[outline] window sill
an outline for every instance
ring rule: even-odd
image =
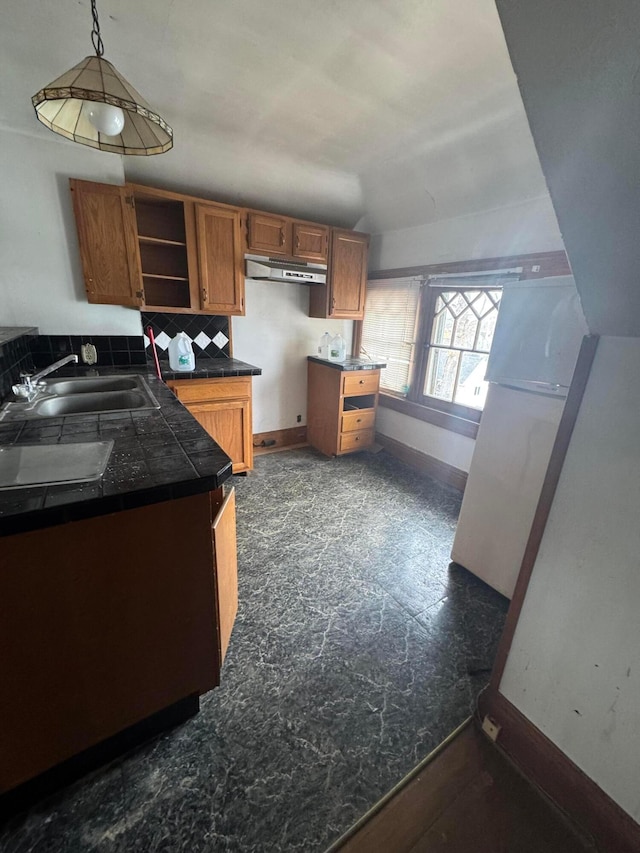
[[[479,424],[468,419],[392,395],[381,391],[379,397],[379,405],[457,433],[475,439],[477,435]]]

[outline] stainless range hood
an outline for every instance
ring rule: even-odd
[[[277,259],[255,255],[245,255],[245,273],[247,278],[263,281],[285,282],[314,285],[321,285],[326,284],[327,266],[320,264],[299,264],[291,263]]]

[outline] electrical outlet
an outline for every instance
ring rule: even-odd
[[[96,364],[97,360],[97,352],[96,347],[92,344],[89,343],[81,345],[81,355],[82,359],[85,364],[90,365]]]
[[[482,729],[484,733],[488,736],[491,741],[495,742],[497,739],[501,730],[501,726],[497,723],[491,718],[487,714],[483,720],[482,725]]]
[[[301,413],[300,415],[299,413],[297,416],[297,422],[300,423],[301,423],[302,417]]]

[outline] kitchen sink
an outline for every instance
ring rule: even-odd
[[[38,417],[51,417],[90,413],[101,413],[144,408],[147,402],[143,394],[133,391],[104,391],[99,392],[76,394],[70,394],[43,399],[35,403],[33,411]]]
[[[89,377],[73,379],[44,381],[46,394],[61,395],[114,391],[126,391],[139,389],[138,377],[106,377]]]
[[[48,445],[0,446],[0,490],[91,481],[100,478],[103,474],[113,447],[113,440],[108,441],[82,442],[59,445]]]
[[[39,384],[37,396],[29,402],[21,400],[4,404],[0,410],[0,422],[4,421],[29,420],[78,415],[107,413],[160,408],[142,376],[118,377],[104,376],[52,381]]]

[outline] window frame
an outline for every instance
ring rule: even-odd
[[[425,280],[420,296],[414,361],[409,379],[409,391],[407,395],[380,388],[379,403],[382,407],[391,409],[423,421],[472,438],[476,437],[483,410],[421,394],[425,379],[430,340],[439,286],[429,286],[426,280],[446,275],[452,276],[451,286],[444,284],[442,289],[459,290],[483,289],[478,285],[456,286],[454,276],[463,279],[465,275],[491,272],[516,267],[523,267],[518,280],[536,279],[571,274],[571,269],[564,250],[523,255],[498,257],[406,268],[400,268],[376,271],[369,274],[369,280],[420,277]],[[353,352],[359,354],[362,337],[362,320],[354,323]],[[486,285],[487,289],[495,289],[495,286]]]
[[[409,392],[406,399],[429,408],[438,409],[454,416],[479,423],[482,415],[482,409],[467,406],[453,401],[449,401],[422,393],[426,383],[429,354],[433,346],[431,339],[437,301],[439,295],[443,292],[452,291],[456,292],[501,289],[501,285],[479,283],[458,286],[453,278],[451,284],[433,285],[426,282],[420,295],[419,310],[420,316],[416,341],[416,356],[409,384]]]

